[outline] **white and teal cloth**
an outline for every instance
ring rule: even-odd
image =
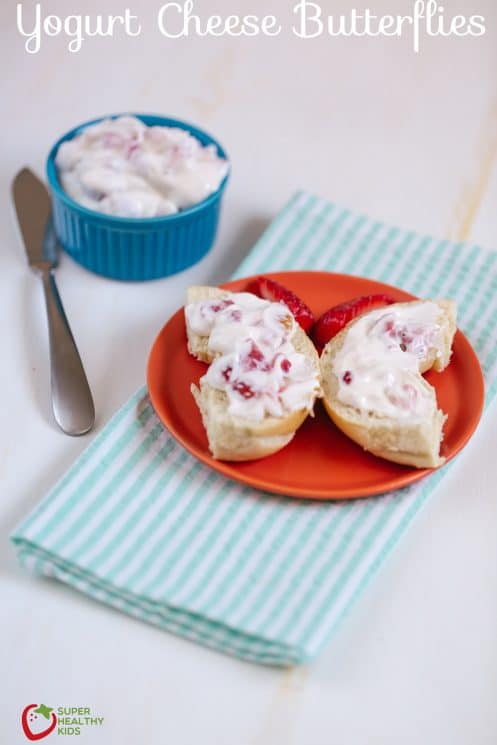
[[[117,413],[68,472],[17,529],[12,538],[22,564],[31,571],[56,578],[105,603],[189,639],[251,661],[283,666],[309,661],[328,643],[338,626],[451,465],[404,490],[381,497],[338,503],[317,503],[267,495],[228,480],[195,460],[162,428],[142,388]],[[458,302],[459,324],[475,348],[484,369],[488,404],[495,393],[497,376],[497,253],[422,236],[354,214],[303,191],[293,197],[238,269],[236,277],[278,270],[303,269],[328,270],[366,276],[396,285],[423,297],[452,297]],[[464,455],[457,457],[455,467],[463,467]]]

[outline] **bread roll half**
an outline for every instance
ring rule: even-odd
[[[211,453],[215,459],[234,461],[244,461],[268,456],[278,451],[290,442],[298,428],[308,416],[316,397],[321,395],[319,380],[320,371],[318,355],[314,346],[303,330],[295,323],[289,340],[295,351],[305,356],[316,373],[316,387],[311,406],[297,410],[290,411],[282,416],[265,416],[261,421],[232,414],[229,409],[229,399],[225,391],[212,387],[203,376],[198,386],[192,385],[191,390],[201,414]],[[190,326],[186,317],[186,329],[189,352],[198,359],[210,364],[216,356],[209,348],[209,336],[196,333]],[[231,294],[217,288],[209,287],[193,287],[188,290],[187,301],[193,303],[207,299],[223,299]]]
[[[441,465],[445,459],[439,455],[446,415],[438,408],[435,391],[421,375],[429,369],[442,371],[450,361],[452,343],[456,327],[456,307],[451,300],[437,301],[417,301],[395,304],[363,315],[349,324],[325,346],[320,360],[325,409],[330,417],[341,431],[369,452],[391,461],[420,468],[432,468]],[[388,369],[389,360],[393,367]],[[403,359],[406,366],[403,372]]]

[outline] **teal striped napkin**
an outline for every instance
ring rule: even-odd
[[[446,472],[447,467],[407,489],[379,498],[339,503],[314,503],[266,495],[228,480],[197,462],[162,429],[143,388],[117,413],[68,472],[19,527],[12,537],[22,564],[33,572],[53,577],[116,608],[192,640],[251,661],[284,666],[305,662],[319,652]],[[358,274],[393,283],[423,297],[453,297],[459,305],[460,326],[469,337],[483,365],[487,387],[487,404],[495,394],[497,377],[497,253],[420,236],[349,212],[307,193],[296,193],[238,269],[237,276],[273,270],[312,268]]]

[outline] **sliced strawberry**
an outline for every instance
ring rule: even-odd
[[[396,300],[385,294],[375,294],[358,297],[334,306],[326,311],[316,322],[314,326],[312,336],[317,346],[323,347],[340,331],[351,321],[364,313],[380,307],[394,303]]]
[[[264,276],[260,276],[251,282],[246,290],[264,299],[274,302],[280,302],[286,305],[298,323],[307,334],[309,332],[314,323],[314,317],[312,312],[308,306],[293,292],[277,282]]]

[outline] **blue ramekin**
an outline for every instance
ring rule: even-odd
[[[80,125],[62,136],[52,147],[47,160],[47,176],[52,195],[54,224],[56,233],[63,247],[77,262],[91,271],[117,280],[138,281],[154,279],[174,274],[198,262],[211,248],[216,235],[223,192],[229,177],[229,172],[216,192],[198,204],[172,215],[152,218],[126,218],[107,215],[86,208],[76,202],[64,192],[58,178],[55,157],[61,143],[72,138],[90,125],[107,118],[115,118],[123,114],[116,114],[90,121]],[[149,126],[157,125],[181,128],[189,132],[204,145],[214,144],[219,156],[227,159],[225,152],[219,143],[207,133],[184,121],[156,115],[132,114]]]

